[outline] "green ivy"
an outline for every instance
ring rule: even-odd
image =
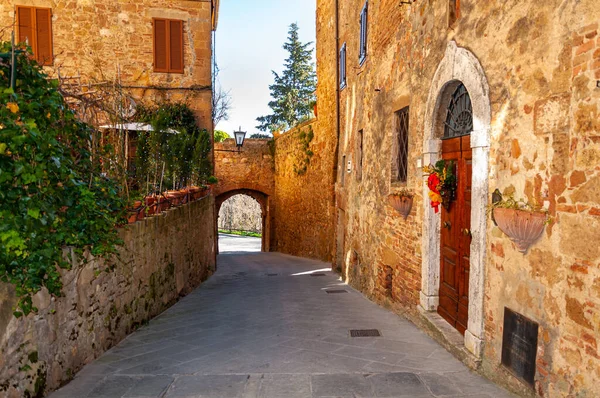
[[[58,91],[56,81],[50,80],[28,53],[17,57],[18,78],[15,92],[10,87],[10,65],[0,61],[0,280],[14,285],[19,299],[14,315],[18,317],[36,310],[32,303],[32,296],[45,286],[52,295],[60,296],[62,286],[59,268],[69,269],[70,264],[63,255],[62,248],[71,247],[80,254],[85,250],[96,256],[114,253],[119,242],[116,224],[121,218],[125,206],[120,196],[120,186],[102,174],[101,151],[92,149],[91,138],[94,132],[91,127],[77,120]],[[0,53],[10,51],[10,43],[0,43]]]
[[[312,126],[313,125],[309,125],[306,132],[303,128],[299,131],[298,136],[300,143],[301,152],[299,155],[300,159],[298,163],[294,164],[294,171],[298,176],[303,175],[307,172],[308,166],[314,154],[312,150],[310,150],[310,144],[314,137],[314,132]]]

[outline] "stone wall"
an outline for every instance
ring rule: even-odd
[[[319,83],[334,91],[338,83],[330,77],[337,70],[334,26],[339,26],[339,45],[347,43],[347,87],[340,92],[340,127],[336,198],[338,217],[336,262],[349,282],[370,296],[418,319],[419,310],[435,312],[437,294],[427,290],[439,284],[439,268],[432,274],[426,266],[439,252],[439,221],[430,211],[421,166],[439,156],[439,135],[429,136],[437,128],[437,102],[450,81],[435,80],[447,75],[473,87],[471,96],[477,116],[486,105],[491,113],[490,120],[475,119],[478,141],[473,143],[477,165],[488,164],[485,168],[474,171],[473,178],[485,184],[477,195],[499,189],[506,197],[511,195],[544,205],[554,219],[541,238],[525,256],[517,251],[513,243],[484,214],[489,197],[476,209],[471,230],[477,230],[471,250],[481,256],[479,263],[472,259],[470,302],[471,355],[483,361],[480,369],[524,395],[555,396],[598,396],[600,381],[600,355],[597,339],[600,334],[600,254],[592,242],[598,241],[599,141],[598,107],[600,71],[599,31],[600,7],[597,1],[562,2],[555,0],[541,4],[532,0],[505,3],[461,1],[458,21],[449,21],[449,1],[441,0],[403,4],[390,0],[369,2],[368,55],[362,67],[358,62],[359,34],[358,17],[365,1],[318,0],[318,45],[330,47],[327,57],[320,57]],[[539,323],[536,382],[534,391],[513,376],[500,365],[505,306]],[[410,105],[408,181],[401,184],[392,180],[394,112]],[[406,221],[387,204],[387,195],[406,187],[415,194],[412,212]],[[335,123],[320,126],[321,135],[335,136]],[[362,170],[358,170],[359,131],[363,132]],[[336,21],[335,3],[339,3],[339,21]],[[329,178],[324,171],[315,180]],[[336,102],[326,105],[335,111]]]
[[[273,155],[273,148],[268,139],[246,139],[240,152],[237,151],[234,139],[227,139],[220,143],[215,143],[215,176],[218,180],[218,184],[214,186],[213,191],[216,197],[234,190],[247,189],[258,191],[270,196],[274,193],[275,189]]]
[[[318,259],[329,262],[333,259],[334,216],[333,207],[333,174],[332,169],[334,148],[329,137],[320,133],[318,121],[311,121],[278,137],[275,141],[276,189],[275,200],[277,211],[275,221],[276,251],[298,256]],[[314,137],[306,150],[304,146],[307,135],[312,131]],[[308,151],[314,152],[312,156],[307,155]]]
[[[17,319],[12,314],[12,306],[17,302],[11,285],[0,284],[0,396],[11,397],[35,396],[40,392],[54,390],[66,382],[85,365],[99,356],[145,322],[159,314],[195,288],[214,272],[216,264],[214,241],[214,200],[211,196],[122,228],[121,233],[124,244],[117,257],[107,261],[90,258],[84,263],[74,260],[72,271],[63,271],[63,297],[51,297],[43,291],[34,296],[34,305],[39,309],[37,313]]]
[[[166,0],[158,2],[150,0],[65,0],[8,0],[0,3],[0,40],[10,40],[16,5],[52,8],[52,29],[54,64],[45,68],[51,76],[56,76],[59,68],[62,76],[76,76],[81,74],[83,82],[104,81],[113,82],[118,80],[137,101],[143,99],[149,103],[167,100],[176,101],[186,100],[196,112],[199,124],[203,128],[212,129],[212,119],[211,115],[213,0],[188,1]],[[153,32],[152,17],[184,20],[184,74],[153,72]]]

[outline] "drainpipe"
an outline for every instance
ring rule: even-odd
[[[336,268],[337,258],[337,247],[338,241],[337,237],[338,221],[339,218],[336,204],[337,192],[336,185],[337,187],[338,178],[340,139],[341,120],[340,115],[340,67],[339,50],[340,46],[339,27],[339,0],[335,0],[335,30],[336,46],[335,50],[336,68],[336,79],[335,83],[336,91],[336,148],[334,153],[333,182],[334,180],[333,206],[336,211],[334,211],[334,221],[335,243],[334,248],[332,268]],[[342,165],[342,173],[343,171],[344,165]]]

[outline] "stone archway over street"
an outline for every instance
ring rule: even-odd
[[[247,139],[241,151],[237,152],[233,138],[223,142],[215,144],[215,175],[219,181],[213,189],[213,193],[215,197],[216,214],[218,215],[222,204],[228,199],[236,195],[243,194],[250,196],[258,202],[261,208],[263,229],[262,236],[262,251],[269,252],[273,246],[273,220],[275,212],[273,197],[275,190],[273,158],[268,139]],[[218,220],[214,227],[217,229]]]
[[[270,251],[270,244],[272,225],[272,204],[269,195],[261,191],[252,189],[242,188],[235,188],[223,192],[216,196],[215,202],[216,210],[215,214],[219,215],[222,204],[231,197],[242,194],[249,196],[257,201],[260,205],[262,218],[262,240],[261,249],[264,253]]]

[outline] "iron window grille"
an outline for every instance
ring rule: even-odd
[[[340,56],[339,54],[340,60],[340,87],[341,89],[345,88],[347,84],[346,79],[346,43],[344,43],[340,50]]]
[[[367,55],[367,33],[368,11],[368,1],[366,1],[361,12],[360,17],[360,41],[359,58],[359,62],[361,66],[364,62]]]
[[[444,139],[458,137],[468,135],[472,132],[473,128],[472,109],[472,104],[466,87],[461,83],[456,89],[453,94],[447,109],[447,113],[444,132]]]
[[[399,182],[407,182],[408,166],[408,146],[409,124],[409,107],[405,107],[396,113],[396,135],[397,143],[396,172],[396,180]]]

